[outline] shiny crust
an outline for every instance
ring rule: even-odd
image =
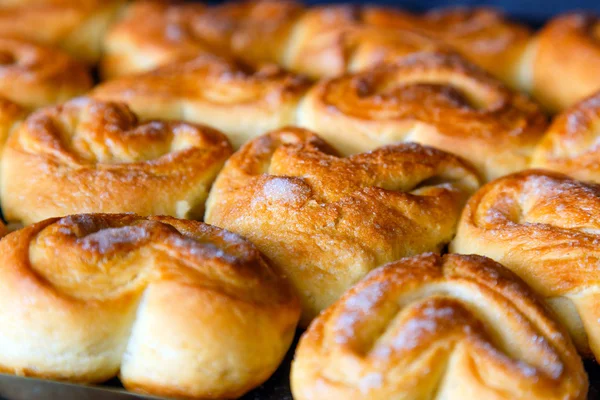
[[[450,48],[442,43],[413,30],[383,29],[368,25],[365,21],[368,17],[368,9],[347,5],[316,7],[309,10],[298,20],[293,29],[282,63],[288,69],[316,78],[337,76],[346,72],[360,71],[385,62],[393,62],[415,52],[445,51],[451,52]]]
[[[188,218],[201,217],[208,191],[215,177],[232,150],[225,136],[217,131],[207,127],[185,123],[153,121],[139,124],[135,115],[123,104],[103,102],[86,98],[77,98],[61,105],[42,109],[30,116],[8,139],[1,162],[0,195],[3,210],[8,221],[18,221],[27,224],[51,217],[83,212],[135,212],[142,215],[162,214]]]
[[[101,41],[108,27],[115,17],[125,1],[121,0],[41,0],[39,1],[12,1],[0,3],[0,35],[20,38],[63,49],[75,57],[91,63],[98,60],[101,50]]]
[[[532,89],[534,97],[543,105],[551,111],[557,112],[572,105],[600,89],[600,33],[600,21],[597,16],[580,13],[574,13],[560,16],[549,22],[537,35],[533,62]]]
[[[600,182],[600,149],[597,144],[600,133],[600,91],[564,111],[556,117],[536,149],[532,163],[534,167],[557,171],[571,176],[579,180]]]
[[[300,341],[292,368],[291,382],[294,398],[299,400],[320,399],[418,399],[440,398],[452,400],[481,399],[586,399],[587,380],[582,363],[568,335],[525,284],[502,266],[485,257],[473,256],[425,254],[391,263],[374,271],[316,319]]]
[[[89,90],[93,83],[90,72],[85,65],[75,60],[61,51],[42,46],[18,39],[0,38],[0,95],[30,109],[68,100]]]
[[[506,19],[503,14],[494,9],[484,8],[452,7],[430,11],[422,15],[409,15],[405,12],[387,9],[371,9],[366,23],[379,27],[391,29],[395,28],[408,29],[413,29],[447,44],[451,46],[472,62],[478,65],[513,87],[519,87],[522,72],[521,68],[523,59],[532,35],[530,29],[523,25],[512,22]]]
[[[407,57],[397,64],[379,66],[371,70],[321,81],[310,90],[301,106],[298,123],[319,133],[346,155],[372,149],[382,145],[402,141],[412,141],[436,147],[460,155],[474,164],[487,180],[527,168],[535,145],[542,136],[546,126],[546,119],[539,107],[524,96],[509,89],[457,55],[435,54],[418,54]]]
[[[122,18],[112,26],[106,35],[103,42],[104,52],[101,62],[101,72],[103,77],[107,79],[119,76],[147,71],[171,62],[191,59],[199,54],[220,52],[215,48],[211,48],[210,43],[201,36],[199,19],[207,7],[199,3],[189,4],[172,4],[162,1],[137,1],[128,6]],[[229,53],[220,51],[222,55]]]
[[[91,95],[99,99],[125,102],[143,118],[177,119],[208,124],[221,130],[227,134],[236,148],[250,139],[266,132],[295,122],[297,104],[310,85],[307,81],[293,74],[287,73],[272,65],[252,72],[236,64],[211,55],[202,55],[188,62],[172,64],[142,75],[122,78],[100,85]]]
[[[303,307],[302,325],[306,326],[317,313],[332,303],[347,289],[372,269],[386,262],[426,251],[439,251],[453,236],[461,209],[468,196],[478,187],[478,180],[472,168],[452,154],[414,144],[403,144],[381,148],[371,152],[340,158],[332,147],[312,132],[296,128],[285,128],[257,138],[245,145],[229,159],[216,181],[208,199],[205,221],[230,230],[248,238],[286,274],[298,291]]]
[[[119,374],[125,388],[161,396],[210,399],[238,397],[267,379],[280,363],[292,340],[299,314],[298,302],[283,278],[273,271],[253,245],[239,236],[202,223],[165,217],[144,218],[132,215],[87,214],[47,220],[10,234],[0,241],[0,321],[6,328],[0,334],[0,370],[8,373],[77,382],[101,382]]]
[[[587,354],[591,352],[600,359],[600,315],[598,287],[600,283],[598,268],[600,261],[599,243],[600,239],[600,186],[585,183],[571,179],[564,175],[540,170],[532,170],[501,178],[484,186],[470,199],[462,215],[457,234],[450,247],[452,252],[481,254],[494,259],[513,271],[549,302],[569,331],[581,353]]]

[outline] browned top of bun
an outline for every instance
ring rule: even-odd
[[[187,123],[154,121],[139,123],[136,116],[122,103],[104,102],[88,98],[78,98],[60,105],[41,109],[28,117],[8,140],[2,160],[2,201],[8,219],[29,223],[49,217],[87,211],[131,211],[146,215],[155,214],[183,215],[203,212],[203,202],[196,204],[197,197],[204,196],[217,172],[231,152],[231,146],[224,135],[211,128]]]
[[[433,392],[446,399],[460,399],[471,394],[481,398],[542,399],[586,399],[587,380],[582,363],[567,333],[526,285],[512,273],[488,258],[475,256],[425,254],[391,263],[372,272],[317,318],[302,338],[296,353],[291,376],[293,396],[299,400],[330,398],[374,399],[404,398],[429,398]]]
[[[20,106],[0,96],[0,158],[1,160],[2,149],[10,133],[16,126],[19,121],[25,117],[26,111]]]
[[[572,13],[559,16],[552,20],[538,33],[535,54],[533,61],[533,94],[535,98],[551,111],[557,112],[572,105],[600,89],[600,77],[597,72],[600,68],[600,21],[597,15],[581,13]]]
[[[412,55],[397,63],[384,65],[363,72],[320,81],[308,94],[299,122],[319,132],[341,132],[326,137],[346,152],[362,151],[397,141],[414,141],[438,147],[458,154],[470,161],[489,179],[527,167],[531,153],[546,127],[546,119],[539,107],[525,96],[511,90],[475,66],[454,55],[428,53]]]
[[[600,182],[600,148],[597,143],[600,136],[600,91],[567,109],[556,117],[537,147],[532,163],[534,167],[549,169],[564,173],[581,180]]]
[[[246,237],[287,273],[301,295],[304,313],[302,323],[306,324],[321,310],[333,302],[346,289],[376,266],[405,255],[441,249],[453,236],[458,216],[466,199],[478,186],[479,182],[472,168],[457,157],[435,149],[412,144],[402,144],[380,148],[368,153],[357,154],[344,158],[339,156],[336,150],[312,132],[296,128],[284,128],[252,140],[231,157],[215,182],[207,203],[206,221],[233,231]]]
[[[0,38],[0,95],[17,103],[31,109],[63,101],[81,94],[89,90],[93,84],[91,75],[86,66],[61,51],[22,40],[7,38]]]

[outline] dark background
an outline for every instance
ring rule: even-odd
[[[600,16],[600,0],[524,0],[409,0],[395,1],[391,0],[355,1],[349,0],[345,1],[335,0],[303,0],[302,2],[306,4],[354,3],[355,4],[373,4],[393,6],[414,11],[422,11],[437,7],[454,6],[491,6],[502,10],[515,19],[538,26],[548,19],[557,14],[563,12],[577,10],[584,10],[594,12]],[[209,3],[220,3],[224,1],[209,1]]]

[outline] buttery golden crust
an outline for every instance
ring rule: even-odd
[[[25,117],[26,113],[24,109],[18,105],[0,96],[0,158],[1,160],[2,150],[6,141],[10,134],[20,121]]]
[[[295,123],[296,112],[298,103],[309,86],[308,82],[300,77],[283,71],[272,65],[251,72],[237,64],[211,55],[201,55],[190,61],[171,64],[154,71],[131,77],[124,77],[99,85],[91,95],[99,99],[125,102],[139,115],[143,118],[175,119],[208,124],[221,130],[227,134],[235,147],[239,147],[248,140],[276,128]]]
[[[257,138],[248,143],[230,158],[214,184],[207,202],[205,220],[247,237],[288,276],[300,295],[303,308],[302,325],[306,326],[317,313],[332,303],[348,288],[372,269],[386,262],[426,251],[439,251],[453,236],[460,211],[469,194],[477,188],[479,183],[475,173],[469,165],[451,154],[413,144],[403,144],[381,148],[372,152],[341,158],[332,147],[312,132],[296,128],[285,128]]]
[[[503,81],[514,87],[521,87],[523,58],[530,42],[532,34],[530,29],[523,25],[512,22],[506,19],[503,14],[494,9],[486,8],[453,7],[430,11],[422,15],[409,15],[405,12],[386,9],[371,9],[366,23],[379,27],[391,29],[395,28],[415,30],[445,43],[455,49],[470,61],[481,67]]]
[[[168,217],[140,217],[130,214],[85,214],[43,221],[10,234],[0,241],[0,320],[6,328],[0,334],[0,370],[8,373],[77,382],[100,382],[119,374],[126,388],[167,396],[209,399],[238,397],[267,379],[277,367],[292,341],[299,314],[299,305],[286,281],[272,269],[252,244],[237,235],[199,222],[179,220]]]
[[[450,246],[451,252],[481,254],[498,261],[517,274],[548,302],[555,310],[559,319],[568,329],[580,352],[587,354],[591,352],[600,359],[600,316],[599,299],[600,275],[598,271],[600,260],[600,220],[600,186],[577,181],[561,174],[539,170],[530,170],[498,179],[482,187],[469,201],[462,214],[456,237]]]
[[[34,109],[47,105],[68,100],[68,99],[82,94],[90,89],[93,83],[90,72],[85,65],[75,60],[61,51],[18,39],[0,38],[0,95],[29,109]]]
[[[535,146],[546,129],[546,118],[538,106],[523,95],[512,91],[478,68],[455,55],[429,53],[409,56],[395,64],[383,65],[361,73],[346,75],[319,82],[307,94],[298,113],[298,124],[318,132],[345,154],[352,154],[399,141],[412,141],[436,147],[459,155],[472,162],[487,180],[527,168]]]
[[[537,34],[533,59],[531,82],[533,96],[544,106],[551,111],[557,112],[572,105],[600,89],[600,76],[598,72],[600,68],[600,21],[597,16],[581,13],[573,13],[560,16],[552,20]]]
[[[450,48],[442,43],[412,29],[384,29],[368,25],[369,9],[347,5],[318,7],[312,8],[299,18],[294,26],[281,64],[290,70],[302,73],[314,78],[331,77],[350,72],[361,71],[378,64],[399,60],[410,54],[422,52],[441,51],[451,52]]]
[[[8,221],[18,221],[27,224],[51,217],[83,212],[135,212],[142,215],[162,214],[190,218],[201,217],[208,191],[218,172],[233,150],[224,135],[208,127],[179,122],[152,121],[139,124],[136,117],[124,104],[104,102],[87,98],[77,98],[61,105],[42,109],[29,116],[13,133],[6,144],[1,162],[0,174],[0,197],[3,210]]]
[[[600,123],[600,91],[567,109],[554,118],[553,122],[536,148],[532,161],[532,166],[564,173],[580,180],[600,182],[600,149],[597,144],[600,133],[597,128]]]
[[[294,398],[299,400],[320,399],[425,399],[442,398],[450,400],[476,399],[586,399],[587,380],[582,363],[567,333],[523,282],[500,265],[485,257],[475,256],[425,254],[391,263],[374,271],[316,319],[300,341],[292,368],[291,382]]]
[[[97,61],[100,55],[102,37],[122,6],[124,0],[40,0],[38,1],[10,1],[0,3],[0,36],[5,36],[20,38],[55,47],[61,48],[77,58],[91,63]]]
[[[118,76],[148,71],[171,62],[190,59],[200,54],[217,52],[219,49],[211,48],[210,43],[203,39],[198,30],[201,25],[197,22],[207,7],[199,3],[187,4],[172,4],[162,1],[137,1],[128,6],[123,17],[110,28],[103,41],[103,49],[104,53],[101,62],[101,73],[104,78],[114,78]]]

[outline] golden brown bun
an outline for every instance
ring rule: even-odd
[[[203,38],[211,44],[213,48],[229,48],[238,58],[251,65],[259,66],[265,63],[280,63],[286,50],[286,45],[296,20],[303,13],[304,8],[300,3],[293,0],[245,0],[243,1],[232,1],[207,9],[197,20],[197,29]]]
[[[592,352],[600,360],[600,310],[598,306],[600,299],[597,288],[600,283],[600,275],[598,267],[600,263],[600,211],[600,186],[585,183],[571,179],[564,175],[540,170],[531,170],[498,179],[481,188],[469,201],[462,215],[457,234],[451,245],[451,251],[459,253],[474,253],[487,256],[501,263],[513,271],[549,302],[569,331],[581,353],[588,354]]]
[[[581,13],[574,13],[560,16],[549,22],[537,35],[532,63],[532,92],[535,98],[550,111],[557,112],[572,105],[600,89],[600,22],[598,17]]]
[[[302,96],[308,88],[308,82],[298,76],[285,72],[274,66],[266,66],[255,72],[251,72],[234,63],[209,55],[203,55],[187,62],[170,64],[159,69],[142,75],[121,78],[102,84],[95,89],[91,96],[105,100],[125,102],[138,114],[143,118],[175,119],[209,124],[227,133],[234,146],[238,147],[250,139],[266,132],[295,122],[297,106]]]
[[[93,84],[90,72],[85,65],[75,60],[61,51],[18,39],[0,38],[0,95],[27,108],[32,109],[55,103],[64,101],[87,92]]]
[[[546,125],[546,119],[539,107],[524,96],[509,89],[478,68],[455,55],[435,54],[419,54],[409,56],[399,63],[380,66],[364,72],[321,81],[309,91],[298,112],[298,124],[318,132],[346,155],[373,149],[382,145],[402,141],[412,141],[436,147],[459,155],[472,162],[486,179],[490,179],[527,168],[536,143],[543,135]]]
[[[412,19],[407,13],[388,9],[374,9],[370,10],[367,22],[372,25],[390,29],[396,28],[407,29],[412,29],[448,44],[458,51],[470,61],[478,65],[495,76],[513,87],[520,87],[524,66],[523,61],[532,35],[530,29],[520,24],[514,23],[506,19],[503,14],[493,9],[482,8],[452,7],[428,12],[423,15],[413,15]]]
[[[383,147],[372,152],[341,158],[330,145],[311,132],[297,128],[285,128],[257,138],[245,145],[229,159],[213,186],[207,204],[205,219],[208,223],[223,227],[248,238],[288,276],[299,293],[303,307],[302,325],[306,326],[320,311],[330,305],[347,289],[372,269],[384,263],[409,255],[439,250],[452,239],[460,212],[467,198],[479,185],[476,174],[469,165],[451,154],[414,144],[405,144]]]
[[[123,0],[60,0],[12,1],[0,2],[0,35],[20,38],[61,48],[77,58],[91,63],[97,61],[100,55],[102,37],[124,2]]]
[[[553,316],[523,282],[500,265],[487,258],[478,256],[424,254],[391,263],[374,271],[316,319],[302,338],[296,352],[291,375],[292,392],[296,400],[323,399],[415,399],[478,400],[499,399],[586,399],[587,379],[582,363],[564,328],[553,320]]]
[[[127,8],[123,17],[111,27],[104,39],[103,48],[104,52],[101,62],[101,73],[104,78],[109,78],[151,70],[171,62],[190,59],[200,54],[211,52],[228,53],[215,48],[211,48],[209,43],[203,39],[199,30],[201,26],[199,18],[207,7],[199,3],[181,4],[172,4],[162,1],[138,1],[133,3]]]
[[[368,25],[365,21],[368,17],[368,10],[347,5],[316,7],[306,12],[295,24],[281,64],[288,69],[316,78],[337,76],[346,72],[360,71],[381,63],[397,61],[414,52],[451,51],[448,47],[440,42],[413,30],[383,29]]]
[[[26,113],[24,109],[18,105],[0,96],[0,159],[1,161],[2,150],[4,145],[10,134],[16,127],[21,120],[25,117]]]
[[[78,382],[101,382],[119,374],[125,388],[161,396],[210,399],[238,397],[267,379],[277,368],[292,340],[300,312],[297,300],[283,278],[273,271],[253,245],[239,236],[202,223],[165,217],[144,218],[129,214],[87,214],[47,220],[10,234],[0,241],[0,321],[5,328],[0,333],[0,370],[13,374]]]
[[[557,171],[567,174],[579,180],[600,182],[600,149],[597,145],[600,134],[597,127],[600,123],[600,91],[569,108],[556,117],[534,152],[532,167]]]
[[[51,217],[84,212],[135,212],[142,215],[164,214],[185,218],[196,218],[202,216],[208,191],[218,172],[233,150],[224,135],[208,127],[178,122],[153,121],[139,124],[136,117],[124,104],[103,102],[87,98],[77,98],[61,105],[42,109],[29,116],[13,133],[6,144],[1,162],[0,193],[2,208],[8,221],[19,221],[27,224]]]

